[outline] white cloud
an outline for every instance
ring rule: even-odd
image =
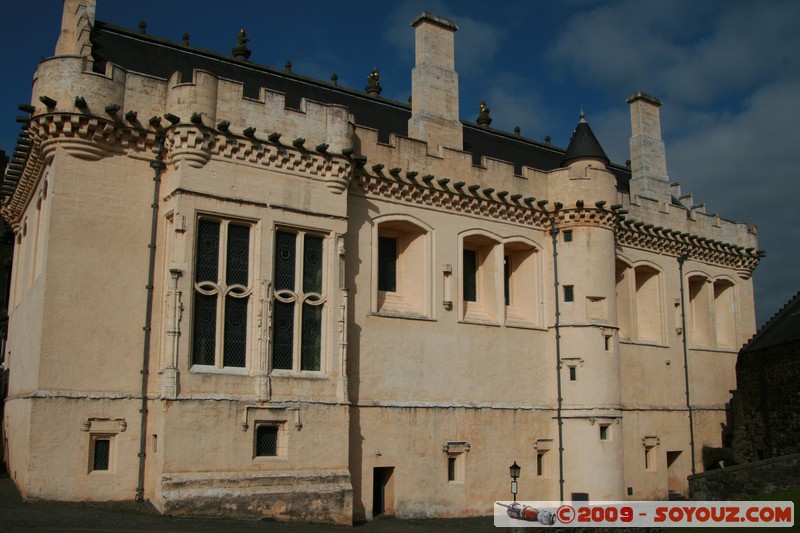
[[[757,4],[750,2],[618,2],[573,15],[548,51],[548,57],[554,66],[573,73],[586,81],[615,92],[642,90],[685,104],[705,104],[726,95],[735,95],[751,89],[765,79],[797,74],[800,64],[796,50],[800,49],[800,35],[795,28],[800,16],[800,2],[768,0]]]
[[[500,49],[505,38],[505,33],[502,28],[480,19],[468,16],[458,10],[458,3],[448,5],[438,0],[406,0],[396,4],[385,22],[386,27],[385,40],[395,47],[399,58],[405,59],[414,57],[414,35],[409,26],[413,19],[423,11],[427,11],[454,21],[460,27],[455,36],[455,59],[457,71],[462,75],[468,76],[484,72],[494,73],[491,67],[493,59]]]

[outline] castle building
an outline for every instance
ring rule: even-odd
[[[641,500],[686,495],[686,476],[702,469],[701,447],[719,445],[739,347],[756,331],[751,275],[759,260],[755,229],[711,215],[668,181],[657,98],[641,92],[631,95],[631,165],[611,163],[582,115],[567,149],[490,128],[490,110],[483,104],[476,122],[460,120],[453,22],[425,11],[412,22],[417,44],[410,105],[381,98],[379,72],[373,71],[363,92],[252,63],[243,31],[231,57],[95,21],[95,0],[66,0],[56,53],[39,64],[19,141],[4,177],[0,212],[14,230],[15,248],[5,363],[9,371],[3,435],[10,475],[24,498],[70,500],[148,500],[164,513],[269,517],[349,523],[383,514],[410,517],[491,515],[493,502],[510,498],[508,465],[522,465],[518,500]]]

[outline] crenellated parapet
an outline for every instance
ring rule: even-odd
[[[201,70],[194,70],[192,80],[183,80],[177,72],[168,80],[131,72],[108,63],[103,73],[93,72],[91,62],[80,56],[57,56],[41,62],[34,81],[31,118],[26,129],[32,143],[30,155],[13,192],[3,203],[2,213],[12,224],[21,216],[44,165],[49,164],[60,147],[70,156],[93,162],[114,155],[152,157],[156,139],[163,136],[166,148],[165,160],[177,167],[201,168],[213,158],[229,159],[238,163],[302,174],[324,181],[332,192],[340,194],[346,189],[352,165],[344,153],[350,151],[353,141],[352,117],[344,106],[301,100],[298,109],[287,108],[284,94],[262,88],[258,99],[245,97],[241,83],[219,78]]]
[[[749,279],[764,253],[757,249],[757,233],[755,227],[722,219],[715,214],[707,214],[675,205],[660,204],[643,198],[637,198],[637,203],[628,203],[622,213],[618,230],[618,241],[623,245],[677,257],[685,253],[693,260],[735,269],[742,279]]]

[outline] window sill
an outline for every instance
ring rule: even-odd
[[[483,319],[472,317],[466,317],[458,322],[464,324],[480,325],[496,327],[500,327],[501,325],[499,322],[487,319]]]
[[[698,351],[718,353],[722,353],[735,354],[739,352],[732,348],[713,347],[705,346],[694,346],[690,344],[687,349],[694,351]]]
[[[537,325],[532,322],[525,321],[516,319],[510,319],[506,318],[505,327],[521,329],[542,330],[548,329],[538,325]]]
[[[270,377],[304,379],[311,380],[321,380],[328,379],[329,376],[320,371],[299,371],[284,369],[274,369],[269,373]]]
[[[247,368],[239,367],[225,367],[221,368],[205,365],[193,365],[189,368],[190,373],[205,374],[233,375],[242,376],[249,376],[250,372]]]
[[[436,322],[436,319],[426,315],[410,312],[387,310],[382,310],[375,313],[370,313],[370,316],[373,316],[387,318],[394,318],[412,320],[416,320]]]
[[[669,345],[655,342],[651,341],[624,339],[621,338],[619,341],[620,344],[628,344],[633,345],[648,346],[660,348],[669,348]]]
[[[254,456],[252,461],[259,463],[277,463],[284,464],[287,462],[287,458],[283,456],[279,456]]]

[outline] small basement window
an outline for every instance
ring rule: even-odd
[[[278,426],[270,425],[261,425],[257,427],[256,431],[255,456],[277,456],[278,452]]]

